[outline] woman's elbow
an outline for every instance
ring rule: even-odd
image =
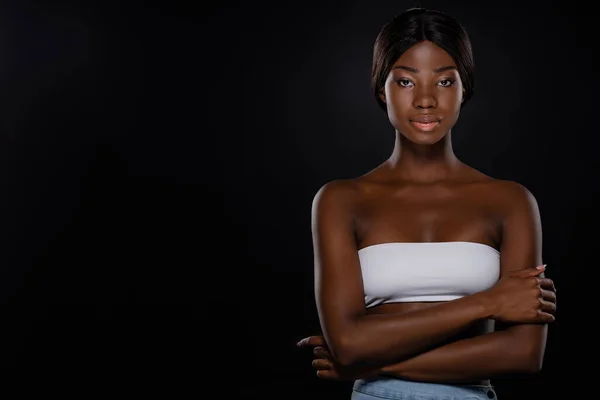
[[[359,345],[358,340],[355,334],[347,333],[349,334],[343,334],[336,338],[332,338],[332,342],[330,346],[330,353],[336,363],[343,367],[350,368],[362,363],[364,355],[364,346]]]
[[[521,350],[518,355],[517,360],[518,365],[517,369],[523,373],[530,374],[536,374],[541,372],[543,364],[544,358],[544,348],[538,344],[532,343]]]
[[[533,348],[528,352],[527,359],[527,372],[531,374],[536,374],[541,372],[543,364],[544,358],[544,349],[540,348],[540,346],[532,346]]]
[[[544,329],[543,327],[517,326],[510,330],[513,333],[507,346],[513,350],[511,353],[516,365],[514,367],[515,371],[527,374],[536,374],[541,372],[544,360],[546,340]]]

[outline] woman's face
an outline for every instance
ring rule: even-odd
[[[432,42],[425,41],[417,44],[405,52],[393,65],[381,93],[382,99],[386,104],[389,119],[392,125],[407,138],[413,142],[420,144],[432,144],[437,142],[447,134],[455,123],[459,115],[463,94],[463,86],[454,61],[450,55]]]

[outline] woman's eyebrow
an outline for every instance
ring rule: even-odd
[[[402,65],[399,65],[392,68],[393,69],[401,69],[406,70],[410,72],[417,73],[419,72],[419,70],[415,68]],[[454,66],[450,65],[451,66],[446,66],[434,69],[434,73],[439,73],[445,71],[453,69],[458,69]]]

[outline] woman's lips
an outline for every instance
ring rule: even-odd
[[[438,126],[440,121],[438,120],[439,121],[425,122],[411,121],[411,124],[421,131],[428,132],[433,130]]]

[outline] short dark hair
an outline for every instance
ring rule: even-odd
[[[474,91],[474,76],[475,68],[470,39],[465,28],[453,17],[440,11],[421,8],[411,8],[397,15],[382,28],[378,35],[374,44],[371,85],[377,101],[381,108],[385,111],[387,105],[380,99],[380,94],[392,66],[403,53],[416,44],[423,41],[430,41],[446,51],[454,60],[465,91],[461,107],[465,105],[472,96]]]

